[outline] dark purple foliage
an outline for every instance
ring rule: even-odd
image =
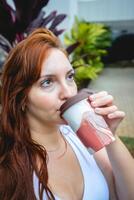
[[[50,29],[57,35],[61,34],[64,30],[58,30],[57,27],[65,18],[67,16],[64,14],[59,14],[58,15],[56,11],[54,11],[45,17],[46,13],[41,9],[45,6],[46,6],[49,1],[50,0],[14,0],[15,10],[14,10],[7,4],[6,0],[1,0],[0,3],[0,34],[2,37],[0,37],[0,48],[4,48],[3,49],[8,52],[10,49],[10,44],[9,46],[8,41],[11,45],[13,45],[17,42],[19,42],[24,39],[25,36],[34,29],[40,27],[46,27]],[[4,37],[4,42],[3,40],[3,35]],[[47,27],[48,25],[49,23],[49,27]]]
[[[55,11],[51,12],[47,17],[43,18],[45,15],[45,11],[41,11],[43,12],[40,12],[37,18],[31,23],[31,27],[36,28],[34,27],[43,26],[44,27],[56,17],[57,12]]]
[[[66,50],[68,54],[71,54],[80,44],[80,42],[77,42],[73,44],[69,46],[68,46]]]
[[[0,3],[0,34],[2,35],[10,41],[10,42],[14,40],[15,36],[14,25],[15,21],[14,16],[14,12],[12,8],[7,4],[5,0],[1,0]]]
[[[55,18],[52,23],[49,29],[52,30],[56,28],[56,26],[60,24],[61,22],[62,21],[63,21],[66,16],[65,14],[60,14],[56,16],[55,17]]]
[[[46,6],[49,1],[50,0],[14,0],[14,2],[16,9],[16,22],[17,32],[21,32],[25,31],[28,26],[32,20],[33,21],[36,18],[43,7]]]
[[[33,21],[28,28],[28,32],[30,32],[34,29],[40,27],[44,27],[48,26],[46,27],[51,30],[54,34],[58,36],[59,35],[65,30],[63,29],[58,30],[57,27],[65,18],[66,16],[65,14],[61,14],[57,15],[57,11],[54,11],[50,13],[47,17],[43,17],[45,16],[45,12],[43,11],[42,10],[34,21],[33,19]],[[51,22],[50,26],[47,25]]]

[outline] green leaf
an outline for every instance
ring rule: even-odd
[[[81,20],[79,20],[76,16],[75,21],[75,22],[70,32],[71,33],[66,34],[65,37],[65,44],[68,45],[75,44],[73,43],[79,42],[79,46],[73,51],[72,58],[72,64],[73,66],[76,70],[76,81],[79,85],[83,83],[86,80],[97,78],[98,74],[103,70],[104,65],[101,59],[103,55],[107,55],[107,49],[111,44],[112,39],[111,38],[111,32],[110,28],[105,25],[101,23],[91,23]]]

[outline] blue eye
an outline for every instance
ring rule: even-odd
[[[75,73],[73,72],[71,73],[67,76],[68,81],[69,80],[70,81],[74,81],[74,79]]]
[[[41,83],[41,86],[47,88],[45,87],[50,87],[52,84],[53,83],[51,79],[45,79],[47,80],[43,80]]]

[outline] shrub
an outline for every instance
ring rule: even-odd
[[[80,88],[85,87],[85,83],[89,82],[89,80],[94,79],[96,78],[98,74],[102,71],[104,65],[101,59],[102,57],[103,56],[107,54],[107,52],[106,48],[110,46],[111,44],[111,30],[106,25],[99,23],[90,23],[85,21],[81,21],[76,18],[73,26],[70,32],[71,33],[66,33],[64,37],[65,45],[68,47],[67,50],[69,54],[72,52],[72,61],[71,61],[73,66],[76,70],[76,81],[79,87]]]

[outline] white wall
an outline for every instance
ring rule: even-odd
[[[109,24],[117,34],[121,32],[119,31],[126,30],[129,32],[134,32],[134,0],[51,0],[45,8],[46,11],[49,12],[48,11],[56,9],[59,13],[64,13],[68,14],[68,16],[66,20],[60,25],[61,28],[65,28],[67,32],[68,31],[69,31],[73,24],[74,20],[74,16],[76,15],[80,18],[84,19],[87,21],[95,21],[108,22],[108,26]],[[62,40],[63,36],[62,34],[61,38]]]
[[[48,15],[51,11],[56,10],[60,14],[62,13],[67,14],[66,20],[65,18],[64,20],[59,26],[59,28],[62,28],[66,30],[67,31],[69,31],[73,24],[74,20],[74,16],[78,14],[77,9],[77,0],[50,0],[50,1],[44,9]],[[63,35],[62,33],[61,39],[63,39]]]
[[[46,7],[44,7],[44,9],[48,15],[51,11],[56,10],[59,14],[61,13],[65,13],[68,15],[66,19],[59,25],[59,29],[60,28],[66,29],[66,31],[69,31],[73,24],[74,20],[74,16],[76,15],[80,18],[84,19],[91,22],[92,21],[101,21],[108,22],[110,26],[114,29],[119,29],[119,32],[125,29],[131,32],[134,32],[134,0],[50,0]],[[9,1],[12,5],[12,0],[8,0]],[[60,38],[63,39],[63,33]]]
[[[15,10],[14,4],[12,0],[7,0],[8,4],[11,5]]]
[[[134,20],[134,0],[78,0],[78,9],[79,17],[80,17],[87,20],[88,21],[105,21],[124,20]]]
[[[104,21],[123,20],[134,20],[134,0],[50,0],[48,4],[44,9],[48,12],[53,11],[51,10],[56,10],[60,13],[66,13],[68,14],[68,18],[65,23],[66,23],[67,27],[70,27],[72,25],[73,21],[73,16],[76,15],[90,21]],[[7,0],[9,3],[13,5],[12,0]]]

